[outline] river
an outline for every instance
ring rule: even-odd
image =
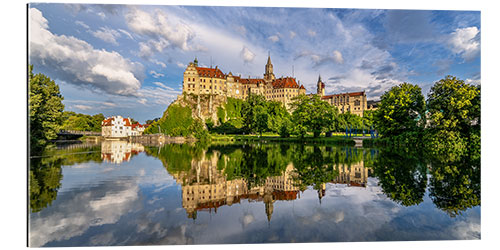
[[[123,141],[104,141],[100,143],[60,144],[30,159],[30,177],[29,245],[33,247],[198,244],[295,242],[336,242],[481,239],[480,222],[480,157],[467,156],[451,161],[433,160],[409,149],[367,148],[287,143],[190,144],[145,145]]]

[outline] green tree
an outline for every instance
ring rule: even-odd
[[[241,111],[243,118],[244,123],[249,132],[257,132],[257,125],[258,127],[257,119],[257,115],[260,113],[267,112],[266,107],[266,101],[263,95],[250,94],[245,101],[242,106],[242,111]],[[261,119],[265,116],[261,115]]]
[[[264,107],[260,106],[258,106],[256,110],[256,115],[255,128],[256,132],[258,132],[262,137],[262,133],[268,130],[268,120],[269,116],[266,109]]]
[[[33,66],[29,65],[29,119],[30,141],[30,147],[32,151],[37,151],[50,140],[56,138],[56,134],[62,123],[62,117],[64,106],[62,103],[63,97],[60,93],[58,85],[48,77],[40,73],[36,74],[33,73]]]
[[[435,156],[450,156],[449,160],[454,160],[452,156],[460,157],[460,153],[464,153],[469,146],[477,145],[476,148],[480,149],[480,116],[480,87],[469,84],[452,76],[448,76],[435,83],[431,89],[427,102],[428,111],[430,115],[429,122],[429,128],[424,139],[430,152],[433,152]]]
[[[421,88],[419,86],[407,83],[403,83],[393,87],[382,95],[380,104],[374,115],[375,125],[383,137],[388,137],[400,135],[407,132],[416,131],[424,127],[425,121],[425,99],[421,92]]]
[[[303,137],[306,132],[312,132],[314,137],[318,137],[321,133],[331,129],[333,124],[337,118],[338,114],[337,109],[330,105],[326,102],[321,100],[317,94],[310,97],[304,95],[300,95],[294,98],[294,102],[291,104],[293,110],[292,119],[299,135]]]

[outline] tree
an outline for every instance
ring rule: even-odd
[[[298,134],[303,137],[306,131],[313,132],[313,137],[318,137],[321,133],[331,129],[332,125],[337,118],[338,114],[337,110],[326,102],[322,101],[318,95],[314,95],[310,97],[304,95],[300,95],[295,97],[292,106],[293,110],[292,116],[294,124],[298,131]]]
[[[267,114],[267,110],[263,107],[262,106],[258,106],[256,110],[256,114],[255,129],[262,137],[262,133],[268,129],[268,121],[269,115]]]
[[[396,136],[408,132],[416,131],[425,125],[425,101],[419,86],[407,83],[403,83],[393,87],[382,95],[380,104],[374,115],[375,121],[375,125],[382,136],[387,137]]]
[[[62,117],[64,106],[62,103],[63,97],[60,93],[58,85],[48,77],[40,73],[36,74],[33,74],[33,66],[29,65],[29,119],[30,141],[30,146],[31,150],[37,151],[50,140],[56,138],[56,134],[62,122]]]
[[[267,112],[266,107],[266,101],[263,95],[250,94],[245,101],[242,106],[242,110],[241,111],[243,118],[244,123],[247,129],[251,132],[256,132],[258,124],[257,123],[257,114],[260,113]],[[265,117],[261,114],[261,120]]]

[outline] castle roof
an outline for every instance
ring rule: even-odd
[[[263,84],[265,83],[264,79],[256,78],[240,78],[239,81],[240,82],[243,84]]]
[[[218,78],[223,79],[225,78],[225,74],[219,69],[217,67],[215,68],[210,68],[196,67],[197,72],[199,76],[205,77]]]
[[[287,77],[283,78],[274,79],[272,82],[273,88],[300,88],[300,87],[295,80],[295,78]]]
[[[347,93],[335,94],[322,96],[321,99],[330,99],[337,96],[347,95],[351,97],[358,96],[363,96],[365,92],[363,91],[361,92],[355,92]]]

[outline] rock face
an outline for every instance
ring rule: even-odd
[[[204,123],[207,119],[211,118],[214,123],[218,126],[219,120],[217,114],[217,107],[224,107],[224,102],[225,104],[227,100],[226,96],[205,94],[200,95],[188,94],[184,93],[178,96],[177,100],[172,103],[177,104],[183,107],[190,107],[192,111],[192,118],[200,118]]]

